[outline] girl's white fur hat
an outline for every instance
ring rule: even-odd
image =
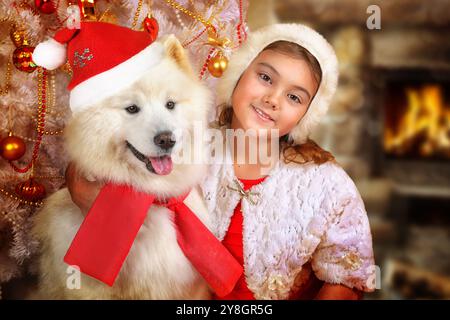
[[[297,144],[304,143],[307,139],[313,127],[317,125],[328,110],[331,100],[336,90],[338,78],[338,64],[336,55],[332,47],[323,36],[307,26],[299,24],[275,24],[258,30],[250,34],[245,44],[240,47],[231,58],[228,67],[218,85],[218,104],[225,104],[231,107],[231,96],[242,73],[265,47],[276,41],[283,40],[295,43],[305,48],[316,58],[320,65],[322,72],[322,78],[317,92],[304,116],[297,125],[290,133],[290,138]]]

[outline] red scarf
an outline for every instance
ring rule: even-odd
[[[175,223],[177,230],[177,242],[185,255],[218,296],[223,296],[231,292],[243,271],[242,267],[222,244],[204,225],[198,218],[183,202],[187,194],[177,198],[171,198],[167,203],[161,203],[155,200],[155,196],[136,191],[130,186],[107,184],[100,192],[88,214],[80,227],[69,248],[64,259],[67,264],[79,267],[82,272],[112,286],[132,245],[135,238],[147,215],[149,207],[153,204],[166,207],[175,213]]]

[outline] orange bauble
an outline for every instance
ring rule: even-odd
[[[17,160],[22,157],[25,153],[26,149],[26,146],[24,142],[21,138],[14,136],[10,134],[9,136],[5,138],[0,141],[0,156],[9,161],[12,161]]]
[[[223,73],[226,69],[228,65],[228,60],[220,51],[218,54],[211,58],[209,62],[208,63],[208,69],[211,75],[215,77],[221,77]]]
[[[28,201],[36,202],[41,200],[45,198],[46,194],[46,192],[45,187],[41,184],[37,182],[32,178],[31,178],[26,181],[22,182],[17,185],[16,184],[15,190],[16,194],[21,198]]]

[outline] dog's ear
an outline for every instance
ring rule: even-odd
[[[192,76],[194,75],[192,68],[186,53],[184,49],[177,38],[171,33],[164,41],[164,45],[167,56],[171,59],[185,72]]]

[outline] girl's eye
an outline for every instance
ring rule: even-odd
[[[174,102],[170,100],[166,103],[166,108],[170,110],[174,109],[175,105],[175,102]]]
[[[260,79],[261,79],[266,82],[271,82],[271,78],[266,74],[262,73],[259,74]]]
[[[288,94],[289,99],[290,99],[296,103],[302,103],[299,97],[295,95],[291,94]]]
[[[132,106],[129,106],[126,108],[125,109],[128,113],[133,114],[137,113],[141,110],[140,109],[139,107],[135,105],[130,105]]]

